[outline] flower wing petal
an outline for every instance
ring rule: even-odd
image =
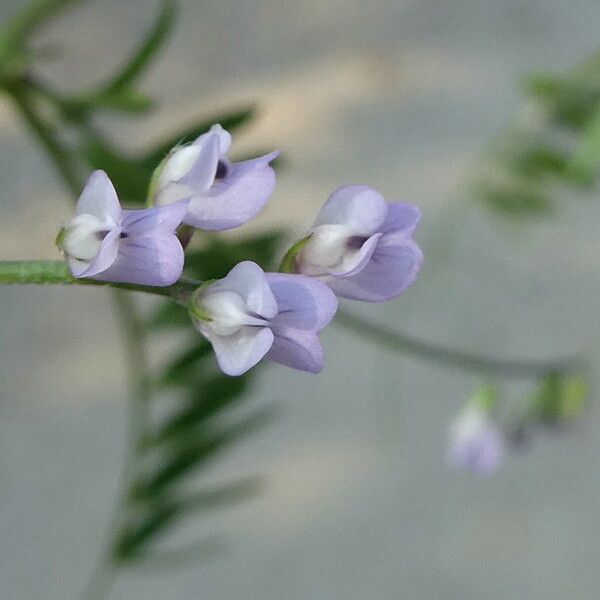
[[[266,357],[273,361],[295,369],[316,374],[321,371],[324,365],[324,353],[318,335],[314,332],[285,327],[278,327],[273,330],[275,336],[274,341]]]
[[[105,271],[100,274],[95,278],[104,281],[121,282],[162,287],[175,283],[179,278],[182,272],[184,261],[184,251],[176,236],[165,234],[157,234],[150,236],[132,236],[120,240],[117,257],[113,264]]]
[[[412,235],[421,218],[421,211],[417,206],[407,203],[393,203],[388,205],[388,213],[382,229],[383,234],[390,234],[394,232],[402,233],[405,237]]]
[[[272,321],[273,325],[299,329],[317,331],[326,326],[334,316],[338,306],[337,298],[326,284],[318,280],[300,275],[292,275],[276,273],[268,273],[266,276],[275,297],[279,311]]]
[[[415,280],[422,264],[423,255],[420,249],[412,239],[404,239],[400,245],[389,245],[381,244],[381,240],[367,265],[362,270],[352,277],[337,278],[331,277],[327,279],[327,283],[337,295],[351,299],[376,302],[387,300],[400,294],[408,288]]]
[[[224,230],[237,227],[258,215],[265,206],[275,187],[275,173],[268,163],[275,157],[276,152],[263,157],[231,165],[230,171],[223,180],[216,180],[209,190],[191,197],[185,222],[195,227],[207,230]]]
[[[136,210],[123,210],[122,231],[129,235],[136,236],[150,235],[154,233],[173,234],[182,221],[187,211],[187,201],[181,201],[173,204],[146,209]]]

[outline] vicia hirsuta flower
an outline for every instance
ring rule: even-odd
[[[106,173],[99,170],[92,173],[77,203],[76,214],[64,228],[59,237],[73,276],[79,278],[88,277],[107,282],[122,282],[154,286],[167,286],[176,282],[181,274],[184,262],[184,251],[175,233],[187,210],[186,201],[167,206],[140,210],[125,210],[121,208],[116,192]]]
[[[227,375],[241,375],[260,361],[263,357],[299,370],[316,373],[323,368],[324,358],[318,332],[330,322],[337,310],[337,298],[324,283],[304,276],[263,272],[259,266],[249,261],[244,261],[233,268],[225,278],[204,285],[195,292],[190,303],[190,314],[197,329],[212,343],[220,367]]]
[[[452,425],[449,433],[448,460],[453,466],[479,473],[491,473],[498,469],[504,459],[506,451],[506,445],[503,433],[491,415],[489,407],[475,404],[467,406]]]
[[[279,153],[274,152],[258,158],[233,164],[227,156],[231,143],[231,135],[218,124],[188,145],[174,148],[157,170],[156,178],[151,190],[151,199],[155,205],[167,205],[184,199],[189,201],[188,210],[183,222],[194,227],[206,230],[224,230],[238,227],[258,215],[264,207],[275,187],[275,174],[269,164]]]
[[[380,193],[370,187],[353,185],[340,188],[331,195],[320,212],[309,235],[298,244],[293,261],[293,269],[297,272],[321,279],[339,296],[352,299],[377,302],[387,300],[400,294],[414,282],[422,264],[423,256],[412,235],[420,219],[420,211],[415,205],[404,203],[387,204]]]

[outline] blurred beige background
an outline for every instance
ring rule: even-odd
[[[235,142],[238,149],[282,147],[288,162],[267,212],[245,231],[281,223],[301,234],[330,191],[348,182],[376,185],[388,198],[415,201],[425,212],[418,238],[428,258],[421,279],[404,297],[384,305],[353,305],[361,314],[424,338],[490,354],[514,357],[553,357],[586,347],[594,366],[598,364],[600,207],[597,197],[564,198],[558,218],[521,227],[500,222],[453,192],[482,145],[508,120],[518,106],[517,78],[531,69],[568,67],[598,47],[600,4],[594,0],[401,0],[326,0],[211,2],[184,0],[177,34],[143,86],[161,99],[161,111],[149,121],[106,124],[126,146],[137,147],[193,117],[253,100],[261,107],[259,120]],[[178,533],[183,540],[223,533],[227,554],[185,569],[130,573],[121,577],[111,598],[143,599],[296,600],[408,599],[413,600],[594,600],[598,597],[600,416],[595,409],[586,423],[563,436],[543,437],[490,479],[448,470],[443,456],[447,425],[479,378],[388,352],[334,327],[324,335],[329,362],[322,376],[312,377],[275,367],[269,370],[255,390],[256,401],[278,400],[283,409],[277,422],[232,452],[209,473],[214,480],[250,472],[269,475],[266,494],[237,508],[207,515]],[[125,391],[120,349],[107,296],[95,290],[4,288],[0,290],[0,590],[2,600],[77,598],[103,540],[124,451]],[[58,224],[69,216],[69,202],[44,156],[20,126],[10,106],[0,99],[1,258],[56,257],[52,244]],[[45,76],[72,90],[108,74],[151,21],[158,4],[150,0],[95,0],[69,14],[40,36],[40,44],[59,42],[65,56],[43,68]],[[1,0],[0,21],[23,3]]]

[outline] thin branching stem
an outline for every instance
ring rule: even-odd
[[[110,537],[93,569],[83,594],[83,598],[94,600],[107,597],[115,582],[118,572],[111,558],[113,527],[117,527],[122,517],[124,499],[136,465],[137,451],[146,435],[139,424],[147,422],[149,389],[147,381],[148,366],[145,357],[145,351],[140,351],[144,343],[140,334],[142,329],[136,307],[123,298],[122,290],[113,290],[113,297],[118,323],[126,348],[127,371],[133,379],[129,396],[130,415],[129,420],[131,438],[120,478],[121,497],[114,506]],[[23,120],[52,161],[56,170],[75,200],[83,188],[84,182],[78,173],[78,157],[75,151],[61,141],[54,126],[46,122],[37,111],[37,107],[32,97],[32,91],[26,79],[14,82],[5,90],[13,100]],[[74,281],[65,264],[57,261],[13,261],[2,263],[4,274],[0,279],[1,283],[32,284],[49,283],[87,285],[103,285],[88,279]],[[164,288],[148,288],[136,285],[134,290],[168,295],[180,301],[185,290],[178,289],[174,297]],[[125,284],[111,284],[111,287],[133,289]]]
[[[342,327],[395,351],[425,359],[425,360],[465,371],[470,371],[489,375],[520,379],[539,378],[553,372],[566,374],[580,372],[584,369],[580,357],[572,356],[551,360],[517,360],[489,357],[449,347],[426,342],[416,337],[404,333],[391,331],[388,327],[376,324],[344,310],[339,310],[334,321]]]
[[[0,31],[0,51],[6,52],[13,48],[17,49],[21,49],[25,39],[37,28],[41,25],[45,24],[49,19],[57,15],[70,5],[79,2],[83,0],[34,0],[19,11],[6,22]]]
[[[185,303],[188,297],[199,284],[195,282],[182,280],[170,286],[158,287],[125,283],[104,282],[88,278],[76,278],[72,276],[66,263],[62,261],[32,260],[28,261],[0,261],[0,285],[32,284],[37,285],[57,285],[100,286],[123,290],[141,292],[170,298],[179,302]]]

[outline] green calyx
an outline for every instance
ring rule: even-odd
[[[170,155],[170,154],[162,160],[154,170],[151,177],[146,200],[146,206],[150,208],[154,206],[154,201],[156,194],[158,190],[158,185],[159,179],[165,166],[166,162]]]
[[[216,280],[208,280],[201,285],[193,294],[188,304],[188,310],[191,318],[195,321],[199,321],[208,322],[212,321],[212,318],[202,307],[200,299],[203,291],[206,287]]]
[[[498,392],[496,388],[490,385],[483,385],[474,395],[471,400],[471,405],[485,413],[490,413],[496,406],[498,399]]]
[[[64,244],[66,236],[66,227],[62,227],[64,228],[61,228],[57,235],[55,239],[55,244],[59,250],[63,251],[64,249]]]
[[[278,271],[282,273],[287,273],[292,274],[297,273],[297,260],[298,255],[307,244],[311,237],[310,235],[309,235],[292,245],[283,258],[279,267]]]

